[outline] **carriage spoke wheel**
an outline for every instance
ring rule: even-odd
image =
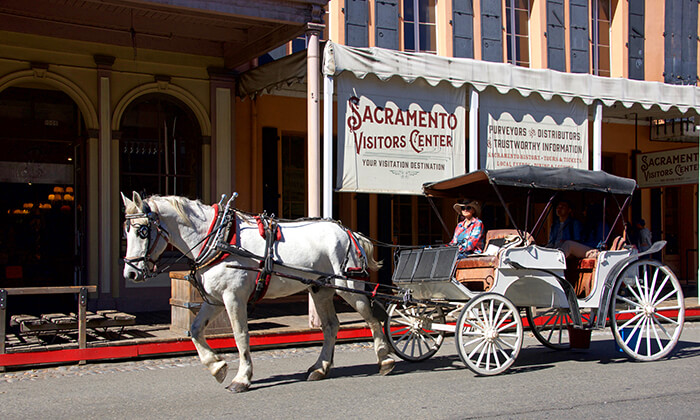
[[[570,348],[569,327],[573,325],[569,308],[547,308],[527,307],[527,319],[531,330],[536,339],[545,346],[557,350],[565,350]],[[581,314],[584,325],[590,321],[590,313],[586,312]]]
[[[572,323],[569,308],[545,308],[527,307],[527,319],[531,330],[537,340],[545,346],[557,350],[565,350],[570,348],[570,342],[568,328]]]
[[[480,375],[494,375],[504,372],[513,364],[518,355],[522,345],[523,327],[519,311],[509,299],[497,294],[487,293],[472,299],[460,314],[456,327],[456,341],[457,349],[461,359],[471,370]]]
[[[611,303],[611,328],[618,346],[631,358],[642,361],[652,361],[666,356],[674,347],[678,341],[683,327],[685,308],[681,287],[676,277],[668,267],[655,260],[638,261],[625,269],[617,282],[613,292],[613,299]],[[666,310],[678,311],[677,320],[672,319],[662,312]]]
[[[392,304],[388,311],[388,317],[384,325],[385,334],[395,353],[404,360],[415,362],[428,359],[438,351],[444,339],[445,332],[432,330],[432,324],[445,324],[445,317],[442,309],[438,306],[432,307],[401,304]]]

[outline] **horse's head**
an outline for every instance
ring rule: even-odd
[[[125,216],[124,231],[127,241],[126,255],[124,259],[125,265],[123,274],[125,278],[137,282],[144,281],[156,275],[156,262],[168,244],[169,235],[160,222],[158,214],[150,208],[149,204],[141,198],[138,193],[133,192],[132,200],[121,194],[125,209]]]

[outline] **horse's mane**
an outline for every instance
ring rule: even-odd
[[[151,207],[156,207],[156,213],[157,211],[157,205],[155,202],[159,200],[163,200],[170,204],[175,210],[175,211],[182,221],[189,226],[192,226],[190,219],[185,212],[184,207],[192,203],[198,207],[202,205],[201,200],[192,200],[185,197],[177,196],[165,196],[153,195],[144,200],[148,202]]]

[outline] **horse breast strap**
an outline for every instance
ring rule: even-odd
[[[275,241],[281,240],[281,231],[276,219],[268,217],[264,214],[255,217],[258,227],[260,235],[265,239],[265,253],[263,258],[260,262],[260,270],[256,278],[255,289],[249,298],[249,302],[256,303],[263,298],[269,286],[274,264],[273,246]]]

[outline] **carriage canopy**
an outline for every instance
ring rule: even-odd
[[[425,183],[422,188],[425,195],[431,197],[456,197],[465,196],[486,198],[493,195],[494,186],[505,187],[515,187],[519,189],[530,189],[552,191],[572,191],[605,193],[628,196],[632,194],[637,186],[634,180],[609,174],[602,171],[594,171],[572,168],[553,168],[524,165],[510,168],[498,169],[485,169],[437,182]]]

